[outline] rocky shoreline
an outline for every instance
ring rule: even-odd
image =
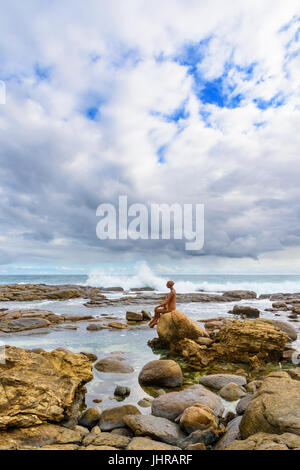
[[[157,328],[158,337],[150,341],[149,345],[157,352],[162,352],[161,358],[144,365],[139,372],[138,381],[143,388],[152,387],[155,392],[152,398],[146,397],[138,402],[102,409],[101,404],[85,409],[86,384],[91,381],[95,370],[103,374],[111,372],[124,376],[133,370],[121,350],[99,358],[93,353],[74,353],[61,347],[49,353],[40,348],[31,350],[8,346],[1,349],[0,366],[0,450],[119,450],[279,450],[300,449],[300,369],[291,363],[292,354],[298,354],[292,344],[297,338],[297,331],[290,322],[260,318],[261,312],[257,309],[243,304],[234,306],[230,316],[204,319],[195,322],[179,310],[162,316]],[[133,329],[149,320],[149,313],[146,309],[140,312],[128,311],[123,321],[109,313],[97,319],[91,315],[56,314],[48,309],[0,309],[0,330],[3,337],[22,331],[50,328],[75,328],[78,322],[86,324],[90,332],[106,329]],[[137,303],[148,305],[156,302],[158,294],[138,289],[127,300],[107,298],[103,289],[79,286],[13,286],[1,286],[0,300],[63,300],[74,298],[88,299],[87,304],[108,305]],[[182,294],[181,303],[196,302],[231,302],[256,298],[256,294],[250,291],[233,291],[223,294]],[[300,294],[278,294],[267,297],[273,302],[272,312],[289,312],[295,321],[300,313]],[[200,373],[196,383],[185,384],[183,374],[185,365]],[[130,397],[130,387],[116,386],[115,397]],[[234,411],[224,412],[225,403],[234,403]],[[137,406],[151,408],[151,414],[143,414]]]

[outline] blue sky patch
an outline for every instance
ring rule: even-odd
[[[158,162],[161,163],[165,163],[165,153],[167,146],[167,144],[163,144],[165,145],[160,146],[158,150],[157,149]]]
[[[277,108],[285,104],[285,98],[282,93],[277,93],[277,94],[273,96],[270,100],[265,100],[262,98],[257,98],[253,100],[256,105],[259,109],[264,110],[270,108],[270,107]]]
[[[35,76],[41,81],[45,80],[49,80],[51,76],[52,68],[51,66],[45,67],[46,66],[42,66],[38,63],[36,63],[34,67]]]

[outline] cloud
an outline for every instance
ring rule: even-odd
[[[299,35],[299,6],[297,0],[279,1],[220,1],[207,2],[175,0],[144,2],[133,0],[127,2],[90,0],[86,2],[28,0],[25,4],[13,0],[1,8],[0,24],[3,40],[0,45],[1,69],[0,80],[6,81],[7,103],[0,106],[0,219],[1,225],[0,264],[19,262],[37,263],[84,264],[110,261],[147,259],[166,262],[176,254],[179,263],[192,262],[208,257],[260,259],[272,251],[281,252],[300,246],[299,133],[300,96]],[[119,194],[126,194],[131,202],[204,203],[206,210],[205,246],[201,253],[187,253],[181,241],[99,241],[96,237],[96,207],[103,202],[117,202]]]

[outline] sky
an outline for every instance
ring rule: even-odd
[[[144,260],[160,272],[233,272],[300,273],[300,57],[300,5],[298,0],[188,0],[126,0],[25,0],[11,0],[1,5],[0,78],[6,85],[6,103],[0,105],[0,273],[26,272],[86,272],[98,266],[117,271],[129,269]],[[182,240],[99,240],[96,235],[96,209],[102,202],[117,204],[119,195],[127,195],[130,203],[205,204],[205,247],[200,252],[187,252]]]

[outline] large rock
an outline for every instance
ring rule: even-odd
[[[228,298],[237,299],[241,300],[244,299],[256,299],[257,295],[256,293],[252,291],[242,290],[234,290],[230,291],[227,291],[222,295]]]
[[[229,383],[234,383],[241,386],[246,385],[246,378],[243,376],[231,374],[211,374],[213,375],[208,375],[204,376],[199,379],[199,383],[215,390],[219,390]]]
[[[27,448],[31,449],[40,448],[50,445],[80,444],[82,439],[82,434],[76,430],[71,430],[64,427],[52,424],[44,424],[39,426],[35,426],[27,428],[15,429],[0,432],[0,450],[15,450]]]
[[[183,381],[183,377],[181,369],[179,365],[175,361],[171,360],[156,360],[148,363],[144,366],[139,375],[139,382],[143,385],[150,385],[166,387],[176,387],[181,386]]]
[[[10,319],[4,319],[0,320],[0,331],[7,333],[23,331],[35,329],[44,328],[51,326],[51,322],[46,319],[40,318],[20,318],[16,319],[8,320]]]
[[[180,419],[180,425],[183,430],[188,434],[200,429],[201,430],[206,429],[210,427],[216,428],[218,427],[215,416],[212,410],[208,407],[204,405],[196,404],[192,406],[185,409]]]
[[[124,427],[123,417],[129,414],[132,415],[138,414],[137,415],[141,414],[137,407],[129,404],[130,405],[125,405],[104,410],[101,415],[99,424],[102,431],[110,431],[114,429]]]
[[[183,433],[178,425],[164,418],[157,417],[153,416],[137,415],[128,415],[123,417],[123,421],[128,427],[132,429],[136,436],[148,436],[157,440],[162,441],[168,444],[175,445],[185,437]]]
[[[101,413],[99,409],[95,407],[94,407],[87,409],[81,416],[78,421],[79,425],[80,425],[87,428],[91,430],[92,428],[98,424],[100,419]]]
[[[279,434],[288,432],[300,435],[300,370],[290,370],[275,372],[268,375],[249,404],[243,416],[240,426],[242,437],[246,438],[256,433],[263,432],[274,434]]]
[[[275,450],[300,450],[300,436],[290,433],[285,433],[280,435],[276,434],[270,434],[261,432],[251,436],[245,440],[235,440],[224,447],[223,450],[268,450],[266,451]]]
[[[131,321],[143,321],[143,313],[127,311],[126,314],[126,320]]]
[[[249,404],[253,397],[253,395],[249,393],[247,393],[244,397],[239,400],[236,407],[236,413],[239,415],[245,414],[244,413],[249,405]]]
[[[157,332],[160,339],[164,342],[169,344],[181,339],[186,338],[195,340],[199,337],[209,337],[208,333],[195,322],[188,317],[180,311],[176,310],[176,311],[165,314],[161,316],[157,326]]]
[[[244,321],[236,320],[226,325],[216,334],[215,341],[212,347],[214,351],[215,359],[224,361],[232,362],[249,363],[262,361],[270,362],[272,361],[277,362],[281,359],[284,348],[288,338],[287,334],[275,327],[267,321],[258,319],[260,320],[246,320]]]
[[[74,354],[70,352],[60,351],[47,352],[43,351],[38,354],[14,347],[5,347],[5,363],[0,365],[0,429],[11,427],[27,427],[48,422],[59,422],[73,416],[74,407],[80,396],[84,394],[83,385],[93,378],[91,361],[83,354]]]
[[[166,418],[170,420],[174,420],[187,408],[196,404],[201,404],[207,406],[214,411],[215,416],[221,416],[224,410],[221,400],[218,396],[201,385],[193,385],[179,392],[171,392],[160,396],[154,399],[152,403],[152,414],[155,416]]]
[[[103,446],[110,446],[116,448],[126,448],[130,441],[130,438],[125,436],[121,436],[116,434],[112,434],[108,432],[103,432],[97,435],[94,435],[92,441],[88,435],[83,441],[84,445]]]

